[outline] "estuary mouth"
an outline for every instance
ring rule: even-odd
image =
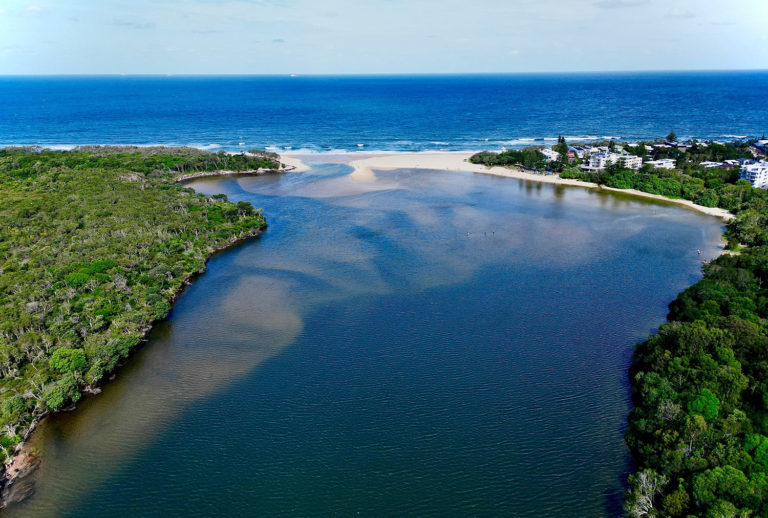
[[[619,500],[629,459],[620,434],[629,406],[625,372],[633,344],[664,316],[666,299],[698,275],[697,246],[714,255],[719,245],[719,223],[712,218],[673,206],[653,206],[639,199],[615,199],[591,191],[462,172],[409,169],[379,170],[366,189],[350,192],[350,166],[338,163],[295,175],[194,180],[186,185],[205,194],[225,193],[232,201],[248,201],[271,214],[269,230],[258,239],[216,257],[177,302],[168,320],[157,325],[147,342],[97,397],[86,398],[75,411],[48,417],[31,441],[44,460],[34,476],[35,492],[25,503],[7,509],[9,516],[77,515],[81,509],[143,508],[151,502],[172,501],[175,509],[212,510],[210,501],[234,514],[251,505],[273,515],[310,512],[322,500],[324,509],[377,508],[384,497],[404,513],[420,500],[431,508],[472,508],[480,500],[514,502],[515,507],[537,509],[540,483],[564,484],[547,507],[553,514],[573,507],[577,493],[596,495],[579,504],[586,514],[607,504],[599,496],[607,492]],[[584,463],[599,467],[587,477],[572,467]],[[382,492],[379,497],[367,491],[371,482]]]

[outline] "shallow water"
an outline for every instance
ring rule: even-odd
[[[349,179],[349,166],[317,164],[308,174],[198,180],[188,186],[209,194],[222,192],[265,209],[271,228],[260,238],[216,257],[176,304],[172,313],[99,396],[87,398],[75,411],[48,419],[32,442],[45,453],[32,499],[8,511],[8,516],[158,516],[201,515],[240,516],[417,515],[619,516],[624,482],[632,463],[621,439],[630,405],[627,371],[633,346],[664,319],[668,301],[700,277],[700,259],[716,256],[722,222],[686,209],[623,196],[467,173],[405,170],[381,172],[365,183]]]

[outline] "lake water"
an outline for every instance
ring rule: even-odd
[[[308,174],[199,180],[188,185],[207,194],[222,193],[265,209],[271,227],[260,238],[217,256],[138,352],[97,397],[88,397],[75,411],[48,418],[32,442],[45,453],[32,499],[8,511],[7,516],[354,516],[616,516],[620,514],[626,475],[633,467],[622,437],[630,407],[629,365],[633,346],[665,319],[667,303],[700,276],[700,260],[717,255],[722,222],[692,211],[630,197],[468,173],[406,170],[381,172],[365,183],[352,179],[345,164],[316,164]]]

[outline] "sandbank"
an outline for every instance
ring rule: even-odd
[[[575,186],[601,190],[618,192],[677,204],[728,221],[735,216],[725,209],[701,206],[687,200],[675,199],[631,189],[618,189],[573,179],[564,179],[556,174],[537,174],[520,169],[497,166],[493,167],[470,163],[469,159],[475,152],[415,152],[413,153],[401,153],[366,155],[350,154],[349,164],[354,170],[350,177],[357,180],[366,181],[375,177],[375,170],[415,169],[462,171],[493,175],[551,184]],[[296,165],[300,164],[301,170],[310,169],[301,159],[300,155],[285,155],[280,158],[285,164]]]

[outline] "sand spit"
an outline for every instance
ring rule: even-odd
[[[375,177],[375,170],[416,169],[462,171],[493,175],[551,184],[576,186],[588,188],[619,192],[636,196],[674,203],[727,221],[735,217],[725,209],[701,206],[687,200],[674,199],[630,189],[618,189],[573,179],[564,179],[555,174],[537,174],[519,169],[503,167],[490,167],[470,163],[469,159],[475,152],[417,152],[415,153],[401,153],[366,155],[351,154],[349,164],[354,170],[350,177],[359,181],[369,181]],[[283,163],[297,166],[296,171],[310,169],[298,155],[280,157]]]

